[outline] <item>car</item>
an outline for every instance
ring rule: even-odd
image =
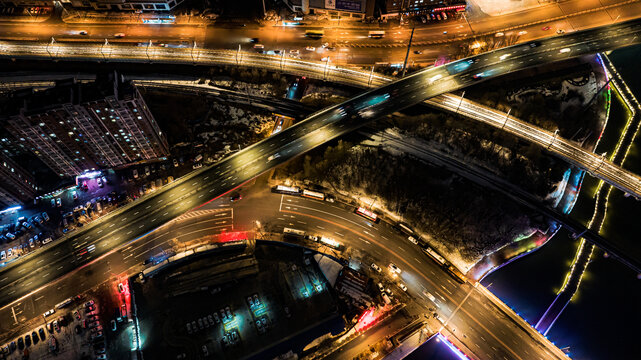
[[[54,314],[56,310],[53,308],[51,309],[46,311],[43,315],[45,317],[50,316]]]
[[[200,317],[197,321],[199,329],[201,330],[204,329],[204,325],[202,320]]]
[[[25,340],[25,346],[27,347],[31,346],[31,338],[30,334],[26,334],[28,335],[25,335],[24,340],[25,338],[24,342]]]
[[[495,35],[495,37],[503,37],[505,34],[502,32],[497,32]]]
[[[5,251],[1,251],[0,254],[0,260],[5,260],[7,256],[6,257],[6,253]]]
[[[36,331],[32,331],[31,335],[31,339],[32,339],[34,345],[38,343],[40,339],[38,337],[38,333],[37,335]]]
[[[398,286],[405,292],[407,292],[407,288],[405,284],[401,283],[398,283]]]
[[[48,322],[50,323],[47,323],[46,327],[49,332],[49,333],[53,333],[53,322]]]
[[[38,331],[38,332],[40,339],[40,340],[44,341],[46,339],[46,335],[44,329],[42,328],[41,327]]]
[[[571,49],[569,48],[563,48],[558,52],[562,53],[566,53],[571,51]]]
[[[102,180],[102,179],[98,178],[97,181],[98,186],[101,188],[105,187],[104,186],[104,184]]]
[[[46,212],[42,212],[41,214],[43,219],[46,221],[49,221],[50,219],[47,213]]]
[[[298,50],[291,50],[289,51],[290,55],[296,55],[300,54],[300,51]]]
[[[117,33],[113,35],[115,36],[113,37],[118,38],[124,38],[126,35],[123,33]]]
[[[202,167],[203,166],[202,163],[199,163],[195,164],[191,167],[194,169],[198,169]]]
[[[380,292],[384,292],[384,285],[383,287],[382,283],[379,282],[377,285],[378,288]]]
[[[387,288],[386,287],[385,292],[391,299],[393,296],[393,291],[392,293],[391,289]]]
[[[107,360],[107,358],[105,354],[101,354],[97,356],[96,359],[97,360]]]
[[[416,50],[412,53],[419,55],[423,54],[423,52],[419,50]]]
[[[12,341],[9,345],[10,352],[12,352],[16,350],[16,342],[14,341]]]
[[[85,307],[85,314],[89,314],[93,313],[94,309],[95,311],[95,306],[93,305],[89,305],[91,306]]]
[[[389,267],[390,272],[394,273],[395,274],[401,274],[401,270],[393,263],[390,263],[388,267]]]
[[[17,339],[18,348],[19,350],[23,350],[25,346],[24,343],[24,341],[22,337],[21,337]]]
[[[58,322],[60,326],[67,326],[67,320],[64,316],[60,316],[62,317],[59,317]]]
[[[145,166],[144,171],[145,169],[145,176],[150,176],[150,170],[149,166]]]
[[[258,295],[259,294],[254,294],[253,297],[255,306],[256,305],[260,305],[260,301]]]
[[[233,319],[233,316],[230,310],[230,308],[228,305],[225,309],[226,314],[227,316],[230,320]]]
[[[242,199],[242,195],[237,193],[234,194],[230,196],[230,200],[231,202],[235,202],[240,200]]]
[[[102,326],[98,325],[97,326],[91,329],[91,333],[93,334],[97,334],[96,333],[103,330]]]
[[[206,345],[202,345],[202,351],[204,356],[207,357],[209,355],[207,346]]]
[[[280,157],[280,154],[278,153],[276,153],[268,157],[268,161],[271,161],[275,159]]]
[[[30,223],[25,221],[25,222],[22,223],[22,226],[27,229],[32,229],[33,227]]]
[[[103,333],[100,329],[100,331],[97,331],[91,334],[91,339],[93,340],[98,339],[102,337],[103,337]]]
[[[87,302],[84,305],[86,308],[94,306],[95,303],[94,300],[91,300]]]
[[[35,247],[35,243],[33,238],[30,238],[29,241],[29,246],[30,248],[34,248]]]
[[[220,323],[220,319],[218,313],[214,312],[213,315],[214,319],[216,323]]]
[[[78,195],[77,191],[74,190],[72,193],[72,196],[73,200],[77,200],[78,199]]]
[[[178,159],[173,159],[173,163],[174,167],[178,167],[179,165],[178,161],[176,160]]]
[[[50,202],[51,202],[51,205],[52,207],[56,207],[56,201],[53,197]]]
[[[315,51],[316,49],[315,47],[311,46],[307,46],[306,49],[308,51]]]
[[[193,332],[192,328],[190,323],[187,323],[186,326],[187,332],[188,334],[192,334]]]
[[[191,324],[192,329],[193,327],[193,331],[197,331],[198,329],[197,325],[195,321],[192,321]]]
[[[77,33],[80,35],[88,35],[88,32],[85,30],[81,30]]]
[[[322,60],[320,61],[324,62],[328,62],[329,61],[329,57],[324,57],[320,59]]]
[[[32,219],[36,222],[40,224],[42,224],[44,222],[42,218],[38,216],[36,216]]]
[[[412,236],[409,236],[408,239],[410,242],[416,245],[418,245],[418,240]]]
[[[215,322],[211,314],[207,316],[207,319],[210,325],[210,326],[214,326],[215,324]]]
[[[556,33],[559,34],[564,34],[565,32],[565,30],[561,29],[557,29]]]
[[[9,248],[7,251],[7,255],[8,257],[12,257],[14,254],[14,250],[13,252],[12,248]]]
[[[520,31],[516,34],[520,36],[527,34],[527,31],[523,30],[521,31]]]
[[[259,38],[251,38],[250,41],[252,43],[259,43]]]
[[[79,312],[80,311],[75,310],[77,311],[74,311],[73,316],[74,314],[74,318],[77,318],[75,319],[79,321],[81,320],[81,316]]]
[[[132,171],[132,175],[134,179],[137,179],[139,175],[138,176],[138,172],[137,169],[133,169]]]
[[[110,322],[111,326],[111,330],[114,331],[116,331],[117,327],[116,321],[112,319]]]
[[[372,263],[371,266],[371,268],[377,272],[377,273],[381,273],[382,269],[377,265],[374,263]]]
[[[551,29],[551,27],[549,26],[546,26],[542,27],[543,32],[544,31],[547,31]]]
[[[260,320],[256,320],[255,322],[258,330],[260,334],[261,333],[264,332],[264,329],[262,324]]]
[[[104,347],[100,347],[102,348],[94,349],[94,354],[96,355],[103,354],[107,351],[106,350]]]
[[[14,240],[16,237],[13,233],[9,232],[7,233],[6,234],[6,238],[11,239],[9,240]],[[8,255],[11,256],[11,254]],[[9,252],[10,254],[10,251]]]
[[[118,290],[120,293],[124,293],[125,292],[124,285],[122,283],[118,283]]]
[[[247,299],[247,301],[250,307],[253,307],[254,305],[254,303],[251,296],[248,296]]]
[[[56,198],[56,205],[57,207],[61,207],[61,200],[60,198]]]

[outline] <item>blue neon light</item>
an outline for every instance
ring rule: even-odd
[[[445,337],[440,333],[437,334],[438,339],[444,343],[454,354],[458,357],[463,360],[469,360],[469,358],[465,355],[455,346]]]

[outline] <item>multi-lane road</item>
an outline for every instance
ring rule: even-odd
[[[368,37],[369,27],[347,21],[318,24],[303,21],[304,25],[291,27],[281,25],[260,27],[249,24],[245,27],[225,28],[224,23],[211,26],[122,24],[63,24],[51,22],[38,23],[0,24],[0,39],[48,41],[53,37],[59,41],[82,41],[103,43],[106,39],[112,42],[146,42],[150,40],[155,43],[195,42],[208,48],[225,49],[236,49],[240,43],[246,50],[254,45],[249,40],[257,37],[267,50],[298,50],[303,58],[317,60],[329,55],[336,64],[372,64],[376,62],[402,63],[411,29],[408,25],[404,27],[381,25],[387,32],[383,39],[372,39]],[[471,39],[480,35],[494,36],[497,32],[505,33],[504,37],[495,37],[496,42],[505,43],[506,39],[519,33],[519,41],[526,41],[551,35],[560,30],[569,32],[636,18],[641,15],[641,3],[637,0],[567,0],[514,13],[495,16],[471,16],[468,23],[463,19],[444,21],[417,27],[414,36],[414,49],[422,54],[411,53],[410,62],[426,64],[435,60],[438,56],[456,53],[458,47],[449,45],[461,39]],[[324,27],[325,35],[322,40],[312,40],[304,37],[306,29],[317,28]],[[345,51],[330,52],[320,48],[325,41]],[[115,34],[125,33],[125,38],[117,38]],[[305,50],[309,46],[316,47],[315,51]],[[85,31],[87,35],[81,35],[80,31]]]
[[[641,21],[611,25],[605,29],[590,30],[503,49],[416,73],[405,78],[358,96],[344,103],[315,113],[300,123],[243,150],[210,167],[204,168],[170,185],[158,192],[113,212],[100,221],[86,227],[68,238],[8,266],[0,272],[0,303],[6,305],[28,294],[35,289],[73,270],[94,258],[106,254],[111,249],[138,237],[176,217],[188,210],[232,189],[266,171],[330,140],[336,138],[388,113],[402,109],[427,99],[501,74],[574,56],[607,50],[637,43],[641,32]],[[40,269],[45,265],[51,265],[44,277]]]

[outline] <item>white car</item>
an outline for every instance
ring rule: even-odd
[[[276,153],[268,157],[268,161],[271,161],[275,159],[280,157],[280,154],[278,153]]]
[[[379,273],[381,273],[382,269],[374,263],[372,263],[371,266],[372,269]]]
[[[5,260],[6,258],[6,253],[7,252],[3,251],[1,252],[0,253],[0,260]]]
[[[412,236],[409,236],[408,239],[410,242],[416,245],[418,245],[418,240]]]
[[[377,285],[380,292],[384,292],[384,290],[385,290],[383,285],[381,285],[383,284],[379,282]]]
[[[389,266],[388,266],[391,273],[400,275],[401,273],[401,271],[395,264],[391,263],[390,262]]]
[[[407,288],[405,284],[401,283],[398,283],[398,286],[405,292],[407,292]]]
[[[298,55],[300,53],[299,50],[291,50],[288,52],[292,55]]]
[[[315,47],[309,46],[305,48],[307,49],[305,50],[310,51],[315,51],[316,49]]]

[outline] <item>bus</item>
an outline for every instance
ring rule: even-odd
[[[304,231],[285,227],[283,230],[283,234],[285,238],[290,238],[299,239],[304,238],[306,234]]]
[[[304,189],[301,195],[304,197],[315,199],[323,201],[325,198],[325,194],[320,192],[311,191],[306,189]]]
[[[444,258],[431,248],[429,247],[427,247],[422,250],[428,255],[428,256],[443,266],[446,262],[445,258]]]
[[[319,29],[320,30],[306,30],[305,36],[312,39],[321,39],[324,35],[324,31]]]
[[[357,207],[354,212],[358,215],[359,215],[375,223],[378,223],[380,219],[379,219],[377,214],[363,207]]]
[[[373,39],[381,39],[384,37],[385,33],[385,31],[380,31],[380,30],[378,31],[369,31],[369,37]]]
[[[68,306],[73,302],[73,298],[69,298],[56,305],[55,306],[56,309],[60,309],[64,308]]]
[[[141,16],[143,24],[171,24],[175,23],[175,16],[170,14],[145,14]]]
[[[323,244],[329,247],[339,250],[343,248],[343,245],[335,240],[331,238],[329,238],[322,236],[319,241]]]
[[[463,273],[458,270],[457,268],[452,265],[449,265],[446,269],[447,273],[451,276],[458,282],[462,284],[466,282],[467,280]]]
[[[282,185],[278,185],[274,187],[272,187],[272,192],[285,194],[292,195],[300,195],[300,189],[297,187],[288,186]]]
[[[401,222],[398,222],[395,228],[396,229],[400,232],[410,236],[414,235],[414,231],[406,224]]]

